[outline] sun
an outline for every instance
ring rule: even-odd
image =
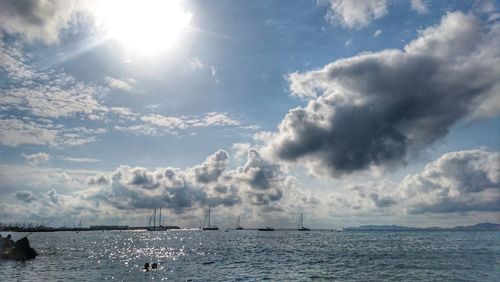
[[[101,0],[96,9],[96,15],[99,25],[104,31],[109,38],[116,39],[126,48],[135,52],[148,55],[160,53],[172,47],[178,40],[183,31],[186,31],[193,14],[181,10],[179,0]]]

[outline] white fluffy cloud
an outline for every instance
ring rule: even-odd
[[[106,78],[105,76],[105,81],[108,85],[111,88],[123,91],[131,91],[136,83],[138,83],[133,79],[125,79],[125,80],[107,76]]]
[[[333,23],[336,23],[348,28],[354,28],[359,29],[368,26],[371,22],[384,16],[388,13],[388,9],[389,1],[385,0],[330,0],[328,2],[329,8],[326,17],[326,19]]]
[[[413,10],[421,14],[424,14],[428,12],[428,4],[423,0],[411,0],[411,6],[412,10]]]
[[[477,115],[498,115],[500,108],[498,97],[500,86],[500,24],[486,25],[473,16],[457,12],[445,15],[440,24],[426,29],[402,50],[385,50],[380,52],[364,54],[336,61],[321,69],[303,73],[292,73],[289,77],[291,90],[293,95],[310,99],[307,106],[290,110],[281,123],[278,132],[268,139],[267,150],[283,161],[306,163],[313,172],[323,175],[327,173],[334,176],[375,167],[381,167],[402,162],[410,150],[419,150],[445,136],[452,125],[464,118]]]

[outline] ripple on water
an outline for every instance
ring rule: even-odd
[[[218,280],[337,280],[347,281],[372,280],[465,280],[500,281],[498,266],[500,260],[499,233],[491,232],[346,232],[338,233],[316,231],[308,232],[279,231],[270,233],[253,231],[233,232],[209,232],[187,231],[151,232],[110,231],[106,232],[81,232],[77,234],[69,232],[37,233],[30,236],[31,243],[40,254],[36,259],[24,262],[0,261],[0,276],[3,281],[55,281],[124,280],[131,281],[168,279],[193,281]],[[158,262],[158,270],[146,272],[141,269],[145,262]]]

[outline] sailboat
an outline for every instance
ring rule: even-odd
[[[207,216],[206,215],[205,220],[202,227],[202,230],[219,230],[219,228],[217,226],[213,225],[211,225],[211,221],[210,216],[211,212],[211,208],[209,205],[209,208]],[[205,227],[205,224],[207,220],[208,217],[208,227]]]
[[[303,213],[301,213],[300,221],[299,222],[298,231],[310,231],[310,229],[303,226]]]
[[[162,217],[161,208],[160,206],[159,212],[159,216],[158,227],[156,224],[156,218],[157,210],[155,207],[153,214],[150,218],[149,223],[149,227],[145,229],[147,230],[150,231],[165,231],[171,229],[180,229],[180,227],[178,226],[172,226],[168,225],[166,226],[162,225]],[[151,226],[151,221],[153,218],[153,226]]]
[[[236,227],[236,230],[244,230],[244,228],[240,226],[240,216],[238,216]]]

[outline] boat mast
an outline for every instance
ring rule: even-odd
[[[154,208],[154,223],[153,227],[156,227],[156,208]]]
[[[211,207],[209,205],[208,218],[208,227],[210,228],[211,227],[210,216]]]
[[[162,226],[161,215],[161,207],[160,205],[159,219],[159,226],[161,227]]]
[[[299,225],[299,229],[303,229],[303,213],[301,213],[301,215]]]
[[[237,228],[240,227],[240,216],[238,216],[237,223],[237,227],[236,225]]]

